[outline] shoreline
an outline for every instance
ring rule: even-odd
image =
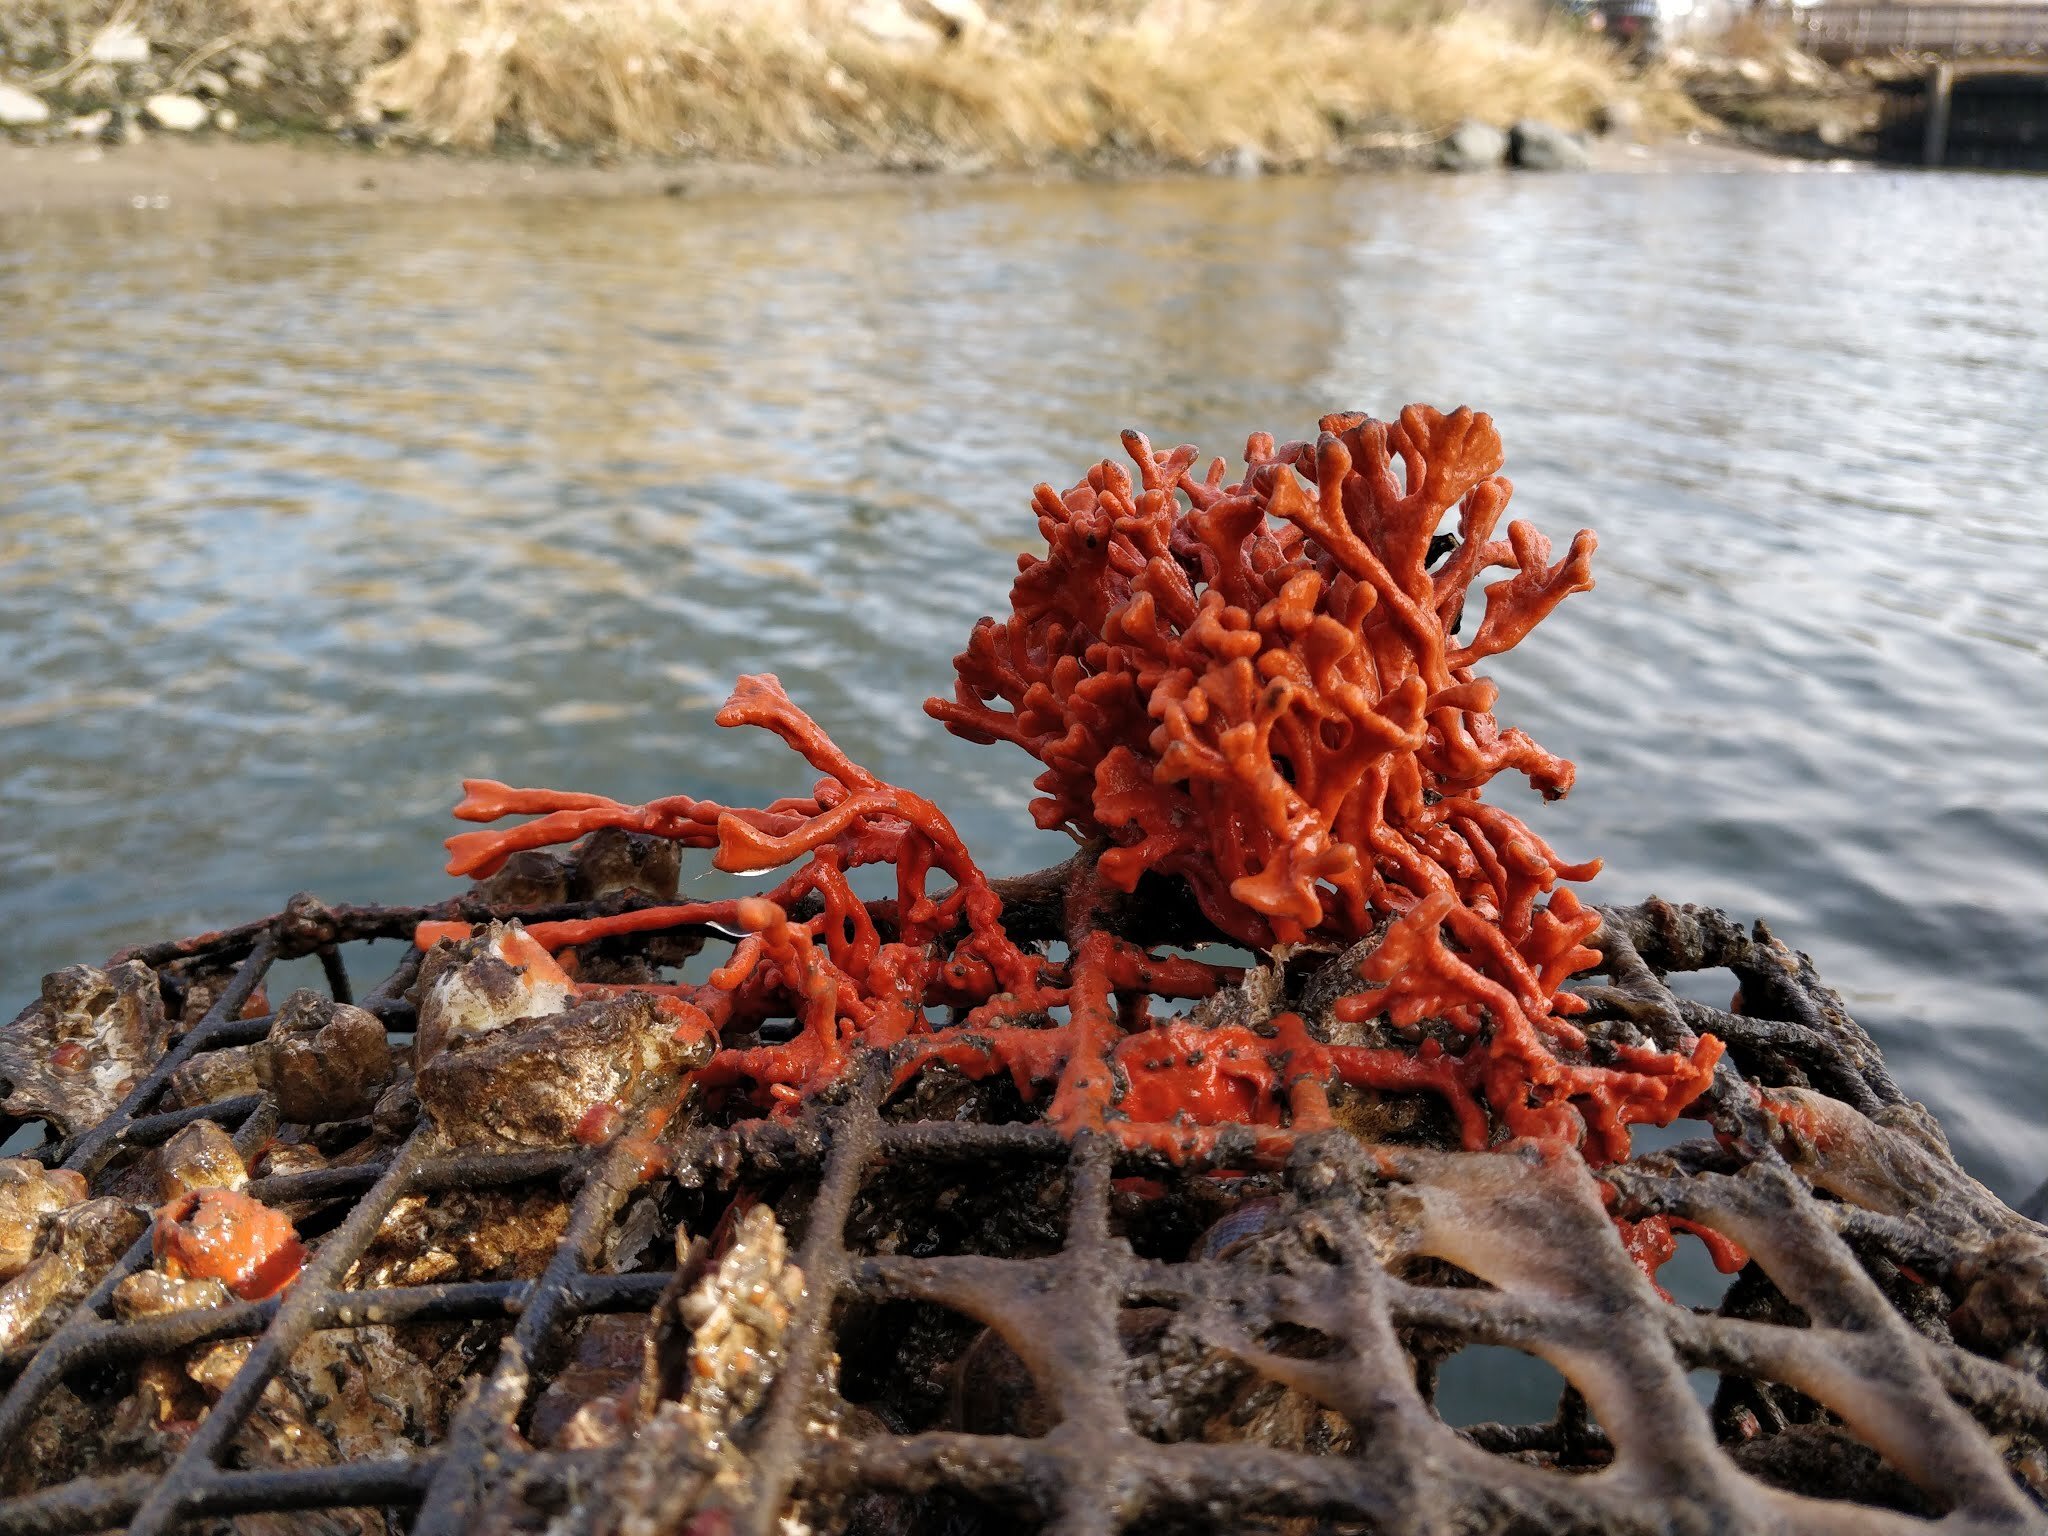
[[[1029,171],[904,170],[857,162],[787,166],[715,160],[669,161],[628,157],[606,163],[404,149],[363,148],[321,141],[156,138],[132,145],[0,143],[0,219],[62,214],[160,211],[175,208],[250,210],[495,201],[749,194],[780,196],[862,192],[913,185],[1010,185],[1095,180],[1127,181],[1194,178],[1211,173],[1144,168],[1107,176],[1064,169]],[[1729,138],[1677,135],[1647,143],[1597,139],[1589,141],[1590,173],[1809,171],[1838,164],[1772,153]],[[1336,167],[1275,175],[1446,174],[1393,164],[1380,168]],[[1556,176],[1577,172],[1500,170],[1467,174]]]

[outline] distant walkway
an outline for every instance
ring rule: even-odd
[[[1870,56],[1903,55],[1924,59],[2036,61],[2048,69],[2048,4],[2004,3],[1948,4],[1821,4],[1791,9],[1787,17],[1805,51],[1832,62]]]

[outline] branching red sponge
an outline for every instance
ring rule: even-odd
[[[1628,1121],[1667,1119],[1703,1090],[1720,1047],[1709,1040],[1690,1059],[1644,1054],[1621,1071],[1563,1067],[1550,1047],[1585,1043],[1564,1017],[1582,1006],[1561,984],[1598,958],[1583,942],[1599,925],[1565,890],[1539,908],[1558,881],[1590,879],[1598,863],[1568,864],[1512,814],[1479,798],[1496,773],[1518,772],[1549,799],[1570,789],[1573,767],[1492,715],[1498,689],[1473,669],[1519,642],[1569,594],[1591,588],[1592,533],[1581,531],[1554,565],[1549,540],[1523,521],[1494,536],[1512,491],[1490,417],[1410,405],[1393,424],[1354,414],[1325,416],[1314,444],[1250,437],[1243,478],[1227,485],[1221,459],[1194,479],[1195,448],[1158,453],[1139,432],[1123,435],[1136,475],[1107,460],[1063,496],[1042,484],[1034,495],[1048,554],[1021,559],[1008,620],[983,619],[956,663],[956,697],[927,701],[927,712],[970,741],[1015,743],[1045,765],[1033,811],[1038,824],[1109,843],[1100,871],[1128,892],[1148,870],[1185,879],[1217,928],[1255,949],[1316,937],[1349,942],[1396,918],[1366,973],[1379,987],[1339,1006],[1351,1018],[1388,1011],[1398,1027],[1441,1016],[1470,1034],[1492,1025],[1441,1084],[1469,1127],[1461,1097],[1478,1091],[1516,1134],[1569,1135],[1582,1119],[1603,1157],[1626,1156]],[[1467,643],[1456,639],[1471,583],[1491,568],[1513,573],[1486,588],[1486,613]],[[1456,535],[1432,569],[1440,527],[1455,513]]]
[[[1441,1096],[1468,1147],[1507,1133],[1577,1146],[1595,1163],[1626,1158],[1630,1123],[1666,1124],[1704,1091],[1722,1047],[1709,1036],[1684,1055],[1584,1037],[1566,981],[1599,959],[1586,943],[1600,923],[1559,882],[1589,878],[1480,792],[1498,772],[1518,772],[1549,798],[1570,788],[1572,767],[1492,715],[1497,690],[1473,668],[1519,641],[1567,595],[1591,586],[1589,532],[1554,564],[1547,540],[1520,521],[1494,536],[1510,492],[1489,418],[1410,406],[1393,425],[1354,415],[1327,417],[1314,444],[1250,439],[1244,478],[1226,486],[1221,460],[1196,481],[1192,447],[1158,455],[1138,433],[1124,435],[1138,478],[1106,461],[1064,497],[1041,485],[1035,499],[1048,554],[1022,560],[1008,620],[983,620],[957,662],[957,696],[926,707],[960,736],[1016,743],[1043,763],[1035,819],[1080,838],[1084,855],[1056,875],[1068,954],[1051,960],[1006,930],[1002,898],[936,805],[857,766],[768,676],[743,678],[717,720],[771,729],[823,775],[810,796],[743,810],[678,796],[642,804],[469,780],[457,816],[481,823],[523,813],[536,821],[450,838],[450,873],[489,876],[512,854],[617,826],[712,850],[721,871],[795,870],[764,895],[535,926],[527,936],[549,950],[630,932],[704,922],[745,931],[730,962],[703,984],[661,988],[681,1027],[723,1042],[693,1080],[710,1093],[741,1092],[782,1113],[843,1078],[857,1046],[893,1051],[899,1085],[936,1061],[976,1077],[1007,1072],[1054,1124],[1183,1155],[1244,1124],[1261,1152],[1278,1157],[1293,1134],[1333,1124],[1328,1092],[1335,1084]],[[1151,999],[1210,996],[1240,973],[1192,959],[1154,956],[1111,932],[1102,915],[1148,873],[1186,882],[1214,929],[1274,960],[1290,945],[1335,951],[1378,933],[1350,991],[1329,1010],[1337,1026],[1369,1024],[1383,1044],[1338,1044],[1286,1012],[1255,1025],[1152,1016]],[[846,872],[875,863],[896,869],[893,900],[861,901]],[[1501,568],[1470,641],[1456,639],[1470,583]],[[770,1018],[797,1021],[788,1043],[745,1043]],[[1455,512],[1457,535],[1437,561],[1439,526]]]
[[[542,819],[498,832],[450,838],[450,872],[498,867],[511,852],[571,840],[598,826],[627,826],[714,849],[715,868],[745,874],[798,863],[794,872],[762,896],[635,910],[609,917],[536,924],[519,939],[552,950],[634,932],[705,923],[744,933],[730,960],[700,985],[635,989],[596,984],[576,988],[586,995],[626,990],[661,990],[681,1032],[726,1038],[772,1019],[795,1018],[800,1028],[789,1042],[720,1049],[691,1077],[710,1092],[744,1091],[775,1110],[786,1110],[842,1080],[855,1046],[888,1050],[918,1036],[897,1074],[901,1083],[932,1060],[949,1060],[980,1076],[1007,1068],[1030,1098],[1041,1084],[1056,1084],[1054,1119],[1074,1130],[1102,1125],[1116,1021],[1098,1022],[1113,989],[1146,996],[1203,997],[1238,973],[1186,959],[1157,957],[1106,933],[1094,935],[1071,967],[1021,948],[1002,927],[1002,902],[945,815],[923,797],[883,782],[848,758],[769,675],[742,677],[717,721],[769,728],[823,774],[810,800],[782,800],[766,811],[738,810],[681,797],[637,807],[583,795],[470,781],[458,815],[475,820],[525,811]],[[845,876],[854,867],[879,864],[895,868],[896,896],[887,903],[861,901]],[[470,936],[469,924],[427,923],[415,935],[421,947]],[[927,1006],[956,1010],[963,1022],[934,1029]],[[1073,1024],[1046,1028],[1048,1011],[1073,1003]],[[952,884],[937,894],[928,889],[934,871]],[[816,915],[792,915],[806,901]]]
[[[1517,771],[1549,797],[1569,789],[1573,768],[1491,714],[1497,690],[1472,668],[1518,642],[1568,594],[1589,588],[1593,535],[1583,531],[1554,566],[1548,541],[1525,522],[1492,537],[1510,495],[1498,436],[1488,416],[1409,406],[1394,425],[1355,415],[1326,416],[1315,444],[1250,438],[1243,480],[1225,486],[1221,459],[1196,481],[1191,446],[1160,454],[1136,431],[1123,437],[1139,477],[1106,460],[1063,497],[1041,484],[1035,498],[1048,555],[1021,559],[1008,620],[983,619],[960,658],[955,699],[928,701],[928,712],[971,741],[1012,741],[1045,764],[1033,810],[1039,825],[1110,840],[1103,873],[1127,891],[1147,869],[1187,878],[1216,926],[1251,946],[1298,940],[1314,931],[1353,938],[1440,890],[1452,892],[1515,943],[1529,934],[1534,898],[1560,878],[1588,879],[1598,864],[1566,865],[1516,818],[1479,800],[1479,790],[1499,771]],[[1515,572],[1488,589],[1486,616],[1468,645],[1454,639],[1471,581],[1494,566]],[[1457,547],[1432,571],[1431,541],[1455,508]]]

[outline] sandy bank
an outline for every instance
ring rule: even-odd
[[[858,167],[788,167],[628,160],[602,164],[357,149],[316,141],[303,144],[154,138],[133,146],[0,145],[0,219],[39,214],[190,207],[266,209],[354,204],[435,203],[482,199],[581,198],[854,191],[904,183],[911,174]],[[1782,159],[1731,142],[1678,137],[1647,145],[1597,140],[1592,147],[1595,172],[1807,168],[1803,162]],[[1023,173],[1000,173],[975,179],[994,181],[1028,179]]]
[[[431,203],[494,199],[680,196],[731,190],[798,190],[879,186],[902,178],[877,170],[830,171],[736,165],[629,162],[606,165],[356,149],[318,141],[302,143],[156,139],[128,147],[0,146],[0,217],[76,211],[189,207],[268,209],[353,204]]]

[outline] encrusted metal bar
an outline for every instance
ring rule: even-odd
[[[514,1280],[434,1283],[414,1286],[331,1292],[315,1305],[311,1328],[319,1329],[520,1316],[526,1311],[535,1282]],[[69,1344],[66,1367],[73,1369],[166,1354],[194,1345],[262,1333],[274,1319],[280,1303],[276,1298],[164,1315],[131,1323],[100,1323],[81,1332]],[[653,1305],[673,1272],[657,1271],[624,1275],[580,1275],[566,1287],[576,1313],[637,1310]],[[0,1357],[0,1370],[24,1367],[44,1345],[29,1345]]]
[[[238,1126],[262,1104],[264,1095],[252,1092],[207,1104],[190,1106],[136,1118],[121,1130],[115,1139],[123,1147],[145,1147],[159,1145],[184,1127],[202,1119],[214,1121],[225,1129]]]
[[[238,1301],[124,1323],[107,1316],[114,1286],[151,1261],[145,1236],[49,1337],[0,1355],[0,1447],[33,1427],[53,1387],[247,1338],[248,1355],[164,1470],[84,1476],[0,1501],[0,1536],[105,1530],[163,1533],[194,1518],[315,1509],[387,1510],[419,1533],[449,1536],[532,1499],[534,1528],[563,1517],[562,1530],[617,1530],[632,1513],[614,1473],[620,1449],[554,1449],[525,1412],[566,1375],[573,1327],[591,1313],[643,1314],[672,1292],[669,1271],[597,1272],[630,1208],[633,1254],[661,1254],[678,1211],[765,1206],[793,1232],[805,1291],[777,1345],[778,1370],[758,1411],[705,1454],[707,1510],[748,1536],[803,1522],[823,1531],[862,1499],[896,1500],[887,1519],[925,1534],[958,1515],[957,1499],[1007,1512],[1063,1536],[1174,1528],[1652,1533],[1691,1523],[1784,1536],[2048,1530],[2048,1234],[1972,1185],[1903,1102],[1866,1037],[1808,963],[1717,913],[1650,902],[1605,913],[1606,980],[1586,985],[1600,1039],[1665,1046],[1711,1031],[1731,1046],[1709,1101],[1705,1137],[1597,1170],[1527,1145],[1446,1151],[1428,1120],[1387,1120],[1375,1101],[1342,1110],[1392,1130],[1369,1142],[1347,1128],[1301,1136],[1283,1167],[1247,1129],[1178,1162],[1022,1117],[1005,1081],[886,1094],[892,1062],[871,1056],[844,1101],[774,1119],[714,1097],[678,1114],[655,1165],[644,1121],[604,1149],[453,1150],[424,1121],[398,1149],[362,1141],[358,1163],[253,1180],[249,1193],[313,1213],[314,1256],[281,1300]],[[319,1330],[511,1323],[479,1391],[455,1413],[445,1435],[338,1466],[227,1467],[258,1402]],[[249,1160],[281,1128],[267,1094],[146,1114],[166,1077],[194,1052],[264,1038],[270,1018],[236,1017],[271,958],[335,953],[329,985],[348,988],[334,944],[402,934],[413,920],[500,913],[481,904],[327,909],[309,898],[267,923],[148,950],[160,966],[248,956],[205,1018],[125,1097],[120,1111],[53,1151],[104,1182],[144,1151],[201,1119],[232,1129]],[[342,1287],[401,1199],[571,1189],[565,1230],[533,1278]],[[832,1369],[835,1329],[851,1308],[940,1319],[920,1370],[954,1382],[955,1400],[914,1409],[854,1398]],[[1568,1379],[1554,1418],[1454,1429],[1436,1412],[1440,1362],[1468,1346],[1502,1346],[1542,1357]],[[1660,1300],[1615,1224],[1679,1223],[1662,1240],[1690,1242],[1688,1223],[1742,1249],[1743,1269],[1713,1309]],[[980,1370],[1043,1413],[1032,1435],[966,1427],[957,1391]],[[1742,985],[1729,1008],[1677,998],[1664,972],[1726,966]],[[414,949],[362,1006],[402,1028],[419,957]],[[324,1127],[325,1146],[402,1134],[367,1118]],[[1683,1373],[1713,1371],[1723,1383],[1711,1419]],[[1191,1396],[1185,1424],[1149,1391]]]
[[[1054,1370],[1044,1386],[1056,1399],[1061,1422],[1048,1438],[1067,1464],[1050,1529],[1071,1536],[1110,1536],[1138,1506],[1138,1459],[1132,1455],[1135,1437],[1117,1384],[1123,1361],[1118,1326],[1126,1245],[1111,1236],[1109,1217],[1113,1148],[1105,1138],[1090,1134],[1078,1139],[1069,1165],[1071,1179],[1066,1246],[1060,1257],[1056,1293],[1064,1322],[1047,1357]]]
[[[214,1477],[192,1503],[192,1513],[203,1515],[416,1503],[437,1469],[438,1458],[426,1457],[407,1461],[367,1462],[328,1468],[231,1472]]]
[[[330,944],[321,947],[318,954],[332,998],[339,1003],[354,1003],[352,987],[346,964],[336,945]]]
[[[304,1469],[222,1473],[191,1500],[190,1513],[200,1515],[414,1504],[439,1467],[439,1457],[429,1456],[414,1460]],[[146,1498],[154,1480],[147,1472],[83,1480],[0,1505],[0,1536],[62,1536],[112,1528],[132,1519]]]
[[[193,1508],[217,1474],[218,1460],[270,1381],[287,1365],[294,1350],[317,1325],[321,1304],[374,1237],[392,1206],[407,1192],[419,1164],[424,1160],[429,1138],[424,1130],[415,1133],[393,1160],[386,1173],[324,1241],[238,1371],[178,1457],[139,1508],[127,1528],[136,1536],[167,1530]]]
[[[450,1454],[443,1475],[431,1486],[415,1530],[421,1536],[436,1532],[457,1533],[471,1527],[484,1489],[481,1477],[488,1454],[503,1442],[530,1393],[533,1362],[545,1351],[558,1331],[578,1314],[576,1286],[606,1226],[640,1179],[650,1148],[643,1135],[622,1135],[601,1159],[575,1201],[567,1228],[542,1275],[527,1289],[519,1325],[501,1347],[495,1367],[480,1391],[461,1409],[449,1433]]]
[[[778,1528],[810,1451],[805,1422],[816,1408],[812,1386],[831,1346],[830,1320],[847,1280],[846,1222],[863,1177],[877,1155],[878,1107],[885,1089],[881,1062],[871,1062],[845,1106],[828,1114],[830,1144],[817,1192],[808,1209],[808,1229],[797,1259],[806,1287],[792,1324],[785,1362],[762,1412],[749,1506],[741,1517],[740,1536],[771,1536]]]
[[[106,1530],[120,1525],[138,1507],[155,1480],[151,1473],[136,1472],[111,1476],[80,1479],[11,1500],[0,1501],[0,1536],[68,1536],[72,1533]]]

